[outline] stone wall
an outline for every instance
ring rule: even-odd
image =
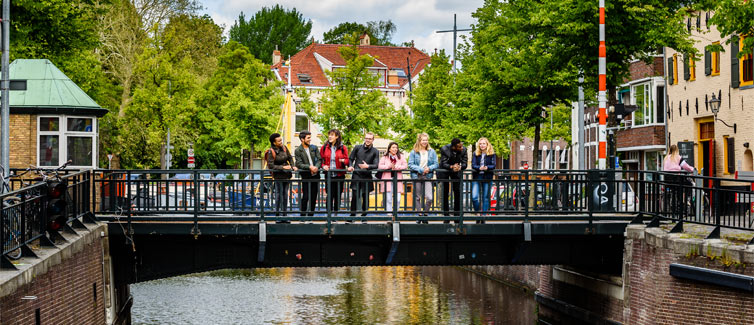
[[[106,324],[105,308],[106,302],[103,280],[103,243],[107,238],[100,235],[106,231],[105,225],[90,226],[90,231],[80,231],[78,236],[65,234],[69,242],[58,246],[58,248],[46,248],[34,249],[40,258],[21,258],[18,270],[0,270],[0,324],[35,324],[38,316],[40,324]]]
[[[642,225],[630,225],[627,230],[624,276],[626,283],[626,292],[624,314],[625,324],[697,324],[701,323],[718,324],[754,324],[754,298],[752,294],[714,285],[699,283],[670,276],[668,267],[672,262],[752,276],[754,271],[748,264],[754,263],[754,249],[748,249],[746,245],[735,245],[718,240],[708,240],[689,238],[688,234],[670,234],[659,228],[646,228]]]

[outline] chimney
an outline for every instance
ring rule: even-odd
[[[272,65],[274,65],[278,63],[282,60],[282,56],[280,51],[277,50],[277,45],[276,48],[273,52],[272,57]]]
[[[361,46],[366,45],[370,45],[370,39],[369,35],[365,33],[360,38],[360,44]]]

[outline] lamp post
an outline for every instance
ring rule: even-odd
[[[735,134],[737,131],[737,125],[735,122],[732,126],[722,120],[717,118],[717,115],[719,111],[721,101],[718,97],[717,99],[715,95],[713,92],[711,99],[708,100],[708,103],[714,115],[714,117],[715,121],[719,121],[723,123],[725,126],[733,128]]]

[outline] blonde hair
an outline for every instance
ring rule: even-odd
[[[489,156],[495,154],[494,150],[491,144],[487,138],[483,137],[482,137],[476,142],[476,146],[475,155],[477,155],[478,156],[482,154],[479,144],[483,141],[487,142],[487,147],[485,153],[485,154]]]
[[[421,141],[423,137],[426,137],[429,141],[429,137],[427,133],[421,133],[417,134],[417,139],[414,145],[412,150],[418,153],[419,152],[425,148],[422,148]],[[430,144],[428,142],[426,150],[429,151],[431,148]]]
[[[666,155],[665,160],[670,159],[673,161],[678,161],[681,159],[677,159],[680,157],[679,153],[679,149],[676,144],[672,144],[669,149],[669,153]]]

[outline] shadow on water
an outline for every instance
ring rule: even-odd
[[[287,268],[244,270],[225,270],[164,279],[131,285],[131,291],[134,296],[133,317],[134,324],[535,324],[537,319],[535,314],[536,306],[532,293],[521,290],[455,267],[345,267],[341,268]]]

